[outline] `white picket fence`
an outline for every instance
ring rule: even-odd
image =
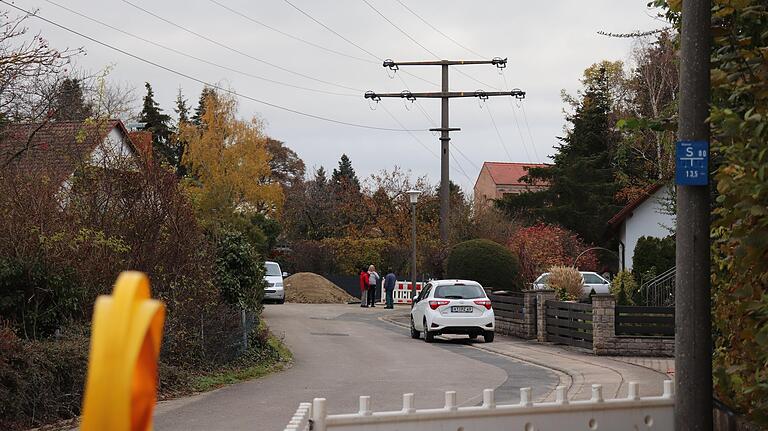
[[[403,394],[403,409],[396,411],[372,412],[370,396],[360,396],[358,413],[327,415],[325,398],[315,398],[312,404],[302,403],[284,431],[326,431],[349,430],[372,431],[443,431],[454,430],[469,431],[522,430],[526,431],[549,430],[610,430],[614,431],[633,430],[673,430],[673,402],[672,381],[665,381],[662,396],[639,398],[639,383],[629,382],[627,398],[603,400],[602,385],[592,384],[592,399],[581,401],[567,401],[565,385],[556,388],[556,400],[552,402],[532,403],[531,388],[521,388],[519,405],[496,405],[492,388],[484,390],[482,406],[471,407],[457,407],[456,391],[445,392],[445,405],[441,408],[417,410],[414,403],[414,394]]]

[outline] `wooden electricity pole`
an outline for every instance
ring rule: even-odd
[[[491,60],[471,60],[467,61],[455,60],[422,61],[404,62],[396,62],[392,60],[385,60],[382,65],[396,71],[402,66],[441,66],[442,74],[442,92],[413,92],[406,90],[399,93],[376,93],[372,91],[365,92],[365,98],[378,102],[381,98],[388,97],[404,98],[410,101],[414,101],[418,98],[440,98],[442,102],[441,117],[441,127],[430,129],[430,131],[440,131],[441,155],[440,211],[440,235],[442,244],[446,246],[448,242],[450,209],[449,150],[450,132],[461,130],[457,128],[451,128],[449,124],[449,102],[450,98],[469,97],[476,97],[483,99],[493,96],[511,96],[521,99],[525,97],[525,92],[518,89],[514,89],[510,91],[502,91],[488,92],[481,90],[469,92],[449,92],[449,66],[468,65],[479,65],[490,64],[500,68],[506,67],[507,59],[495,58]]]
[[[677,210],[676,233],[675,378],[675,430],[712,431],[712,350],[710,288],[710,257],[709,148],[710,126],[708,122],[710,103],[711,0],[687,0],[682,2],[681,29],[679,119],[676,155]]]

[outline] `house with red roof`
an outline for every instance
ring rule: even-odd
[[[609,226],[619,240],[619,255],[622,269],[632,270],[634,251],[640,237],[666,238],[674,231],[676,224],[675,216],[671,212],[670,204],[672,197],[671,187],[663,182],[659,182],[648,187],[625,206],[608,221]]]
[[[39,123],[12,123],[0,127],[0,165],[3,174],[11,174],[15,171],[39,176],[67,187],[73,174],[80,166],[95,166],[109,169],[134,170],[138,169],[141,162],[150,160],[151,150],[151,132],[147,140],[146,132],[138,132],[132,136],[139,143],[140,148],[133,142],[132,137],[120,120],[84,121],[54,121]]]
[[[494,200],[500,199],[507,195],[528,192],[538,191],[547,188],[547,183],[539,183],[529,184],[523,181],[523,177],[527,175],[530,168],[548,167],[548,164],[517,163],[511,162],[484,162],[474,186],[474,195],[475,203],[478,207],[488,205]]]

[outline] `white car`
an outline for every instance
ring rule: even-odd
[[[273,300],[280,304],[284,303],[285,301],[284,281],[283,277],[287,276],[287,273],[281,271],[279,264],[277,262],[268,261],[264,262],[266,272],[264,279],[266,283],[264,294],[264,300]]]
[[[411,310],[411,318],[410,329],[412,338],[418,339],[423,331],[425,342],[432,342],[435,336],[441,334],[467,334],[471,339],[483,334],[484,342],[492,342],[494,338],[495,318],[491,303],[481,285],[477,282],[466,280],[438,280],[427,283],[415,300]]]
[[[588,297],[591,293],[593,291],[598,294],[609,294],[611,285],[610,282],[595,272],[588,272],[580,271],[583,281],[583,296]],[[533,283],[533,289],[546,289],[548,280],[549,273],[542,273]]]

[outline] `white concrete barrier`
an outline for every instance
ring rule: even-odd
[[[312,407],[312,403],[301,403],[298,408],[296,412],[287,425],[284,429],[284,431],[308,431],[311,429]]]
[[[312,405],[312,431],[356,430],[365,431],[426,431],[463,430],[470,431],[523,430],[528,431],[565,429],[570,430],[670,430],[674,428],[673,421],[674,400],[672,390],[672,381],[665,381],[663,395],[655,397],[639,398],[639,383],[629,382],[627,398],[604,400],[602,392],[602,385],[592,384],[592,399],[582,401],[567,401],[565,386],[557,386],[555,402],[532,403],[531,388],[522,388],[520,392],[520,403],[512,405],[496,405],[492,388],[483,391],[483,405],[471,407],[457,407],[456,391],[445,392],[445,405],[441,408],[416,410],[413,394],[404,394],[402,410],[395,411],[373,412],[371,396],[360,396],[358,413],[328,415],[325,398],[315,398]],[[303,412],[307,410],[304,402],[299,409]]]

